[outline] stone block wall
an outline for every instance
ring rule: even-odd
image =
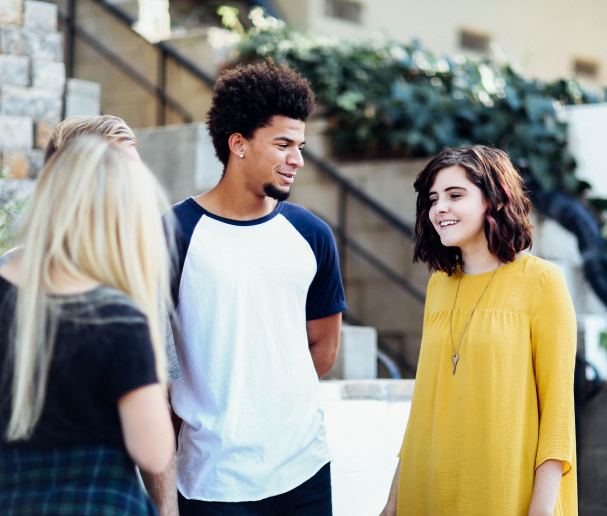
[[[65,84],[65,67],[63,61],[63,35],[57,31],[57,5],[34,0],[0,0],[0,165],[3,177],[17,179],[35,179],[42,166],[44,149],[53,129],[62,119]]]
[[[67,80],[65,87],[65,103],[64,116],[66,119],[75,116],[96,116],[100,115],[100,107],[101,85],[97,83],[75,78],[71,78]]]
[[[178,202],[190,196],[199,194],[210,190],[219,182],[224,168],[215,156],[210,137],[205,124],[201,123],[140,129],[135,131],[139,142],[138,150],[142,160],[148,164],[166,190],[172,203]]]

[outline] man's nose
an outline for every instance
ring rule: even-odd
[[[291,152],[289,154],[287,161],[288,165],[294,166],[301,169],[304,165],[304,161],[302,153],[302,149],[297,147]]]

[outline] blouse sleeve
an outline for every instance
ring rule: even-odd
[[[564,462],[563,474],[570,470],[573,459],[575,444],[574,401],[573,388],[577,331],[575,311],[562,272],[555,267],[547,270],[542,274],[532,302],[530,318],[531,328],[531,341],[539,406],[540,418],[538,448],[536,458],[536,468],[549,459],[560,460]]]

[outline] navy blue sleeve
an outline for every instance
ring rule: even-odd
[[[171,276],[171,292],[174,306],[177,307],[179,299],[179,287],[186,256],[194,230],[205,211],[191,198],[189,198],[173,206],[170,212],[175,224],[175,244],[177,255],[175,262],[172,267]],[[169,214],[165,214],[165,224],[168,223]]]
[[[308,291],[306,306],[306,321],[314,320],[330,316],[347,310],[343,285],[340,272],[338,255],[334,237],[329,226],[320,219],[300,206],[285,202],[280,213],[290,222],[309,244],[316,258],[317,264],[317,271]]]

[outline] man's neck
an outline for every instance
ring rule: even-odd
[[[261,218],[273,212],[277,208],[278,201],[264,195],[261,196],[248,189],[241,182],[230,180],[230,177],[226,174],[214,189],[204,194],[194,197],[194,200],[210,213],[229,219],[246,221]]]

